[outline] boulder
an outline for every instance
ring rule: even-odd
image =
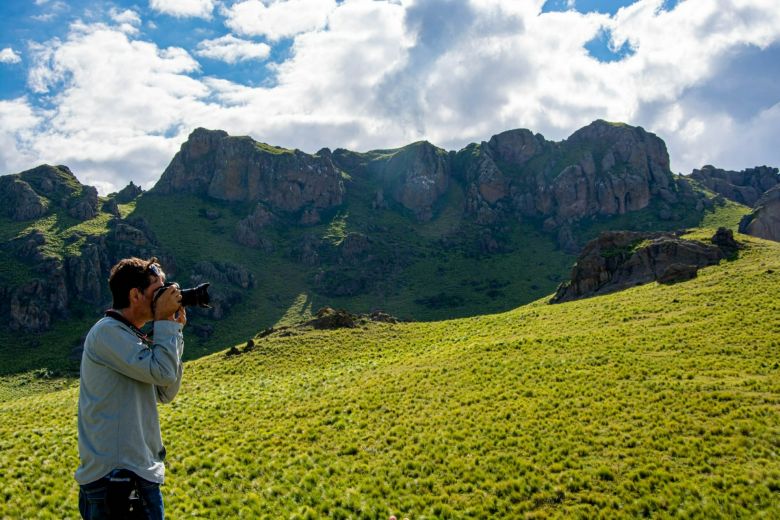
[[[740,232],[769,240],[780,241],[780,184],[765,193],[756,204],[756,209],[751,213],[745,216],[740,223],[739,228]]]
[[[522,166],[529,160],[542,152],[544,145],[544,139],[540,134],[534,135],[530,130],[524,129],[517,129],[503,132],[494,136],[488,141],[487,146],[490,156],[500,161],[510,165],[518,167]]]
[[[34,229],[15,239],[11,243],[11,248],[19,259],[31,262],[42,262],[45,257],[43,249],[47,242],[46,235],[38,230]]]
[[[710,241],[718,247],[729,257],[737,253],[737,252],[742,246],[734,238],[734,234],[732,230],[724,227],[720,227]]]
[[[726,249],[698,241],[682,239],[677,233],[644,233],[621,231],[603,233],[586,245],[573,268],[570,281],[561,284],[550,303],[558,303],[613,292],[654,281],[665,283],[674,283],[694,278],[699,268],[715,264],[733,253],[726,229],[718,231],[713,239],[719,244],[725,244]]]
[[[318,310],[315,318],[305,324],[317,329],[326,329],[349,328],[353,328],[357,326],[356,320],[356,316],[344,310],[337,310],[330,307],[325,307]]]

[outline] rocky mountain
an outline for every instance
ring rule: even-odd
[[[706,165],[699,169],[693,170],[691,178],[701,182],[704,186],[730,200],[751,207],[755,206],[763,194],[780,183],[780,174],[777,168],[759,166],[739,171],[729,171],[716,168],[710,165]]]
[[[750,214],[744,217],[739,226],[739,231],[748,234],[769,240],[780,241],[780,185],[776,185],[775,187],[765,192],[757,202],[755,210]]]
[[[598,120],[556,143],[525,129],[507,131],[458,151],[448,151],[423,141],[395,149],[360,152],[323,149],[314,154],[277,147],[217,130],[195,129],[149,192],[133,184],[102,199],[92,187],[81,185],[68,167],[44,165],[18,174],[0,177],[0,200],[3,204],[0,250],[0,310],[10,316],[7,329],[33,333],[53,330],[64,318],[90,320],[111,302],[106,280],[111,265],[124,256],[159,257],[170,276],[184,285],[212,281],[212,310],[192,312],[190,325],[204,344],[223,344],[236,330],[221,330],[216,322],[226,320],[236,329],[236,308],[246,321],[261,316],[261,326],[272,325],[301,301],[309,315],[320,305],[340,306],[359,313],[382,308],[406,319],[431,319],[507,309],[550,293],[562,278],[573,254],[589,239],[618,220],[622,229],[667,230],[698,224],[705,211],[717,210],[710,197],[671,172],[665,142],[641,128]]]

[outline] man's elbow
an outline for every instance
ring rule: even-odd
[[[162,390],[158,388],[157,395],[157,399],[160,404],[168,404],[172,402],[175,396],[176,395],[170,395],[163,390]]]
[[[162,370],[157,378],[156,385],[162,387],[166,387],[174,385],[178,382],[178,375],[177,371]]]

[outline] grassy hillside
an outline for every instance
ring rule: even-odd
[[[254,351],[233,357],[215,354],[187,364],[182,391],[174,404],[162,407],[162,428],[169,454],[166,508],[172,518],[386,518],[391,514],[413,518],[571,518],[660,516],[692,518],[776,517],[780,516],[780,301],[780,244],[738,236],[749,245],[736,260],[702,270],[697,279],[671,286],[652,284],[601,297],[552,306],[543,299],[505,313],[438,322],[370,325],[357,329],[299,332],[260,339]],[[14,397],[0,404],[0,481],[0,518],[76,518],[77,487],[70,477],[76,466],[76,388],[30,397]]]

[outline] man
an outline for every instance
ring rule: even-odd
[[[82,517],[87,520],[128,517],[162,519],[164,508],[159,486],[163,483],[165,450],[162,443],[156,402],[167,403],[172,401],[179,389],[182,379],[183,327],[186,323],[186,315],[181,303],[181,292],[175,285],[167,287],[155,301],[155,293],[165,282],[165,275],[156,259],[127,258],[120,261],[111,270],[109,284],[113,298],[112,309],[90,329],[85,341],[82,358],[78,413],[78,442],[80,463],[74,477],[80,485],[79,507]],[[153,341],[145,336],[140,328],[150,320],[154,320]]]

